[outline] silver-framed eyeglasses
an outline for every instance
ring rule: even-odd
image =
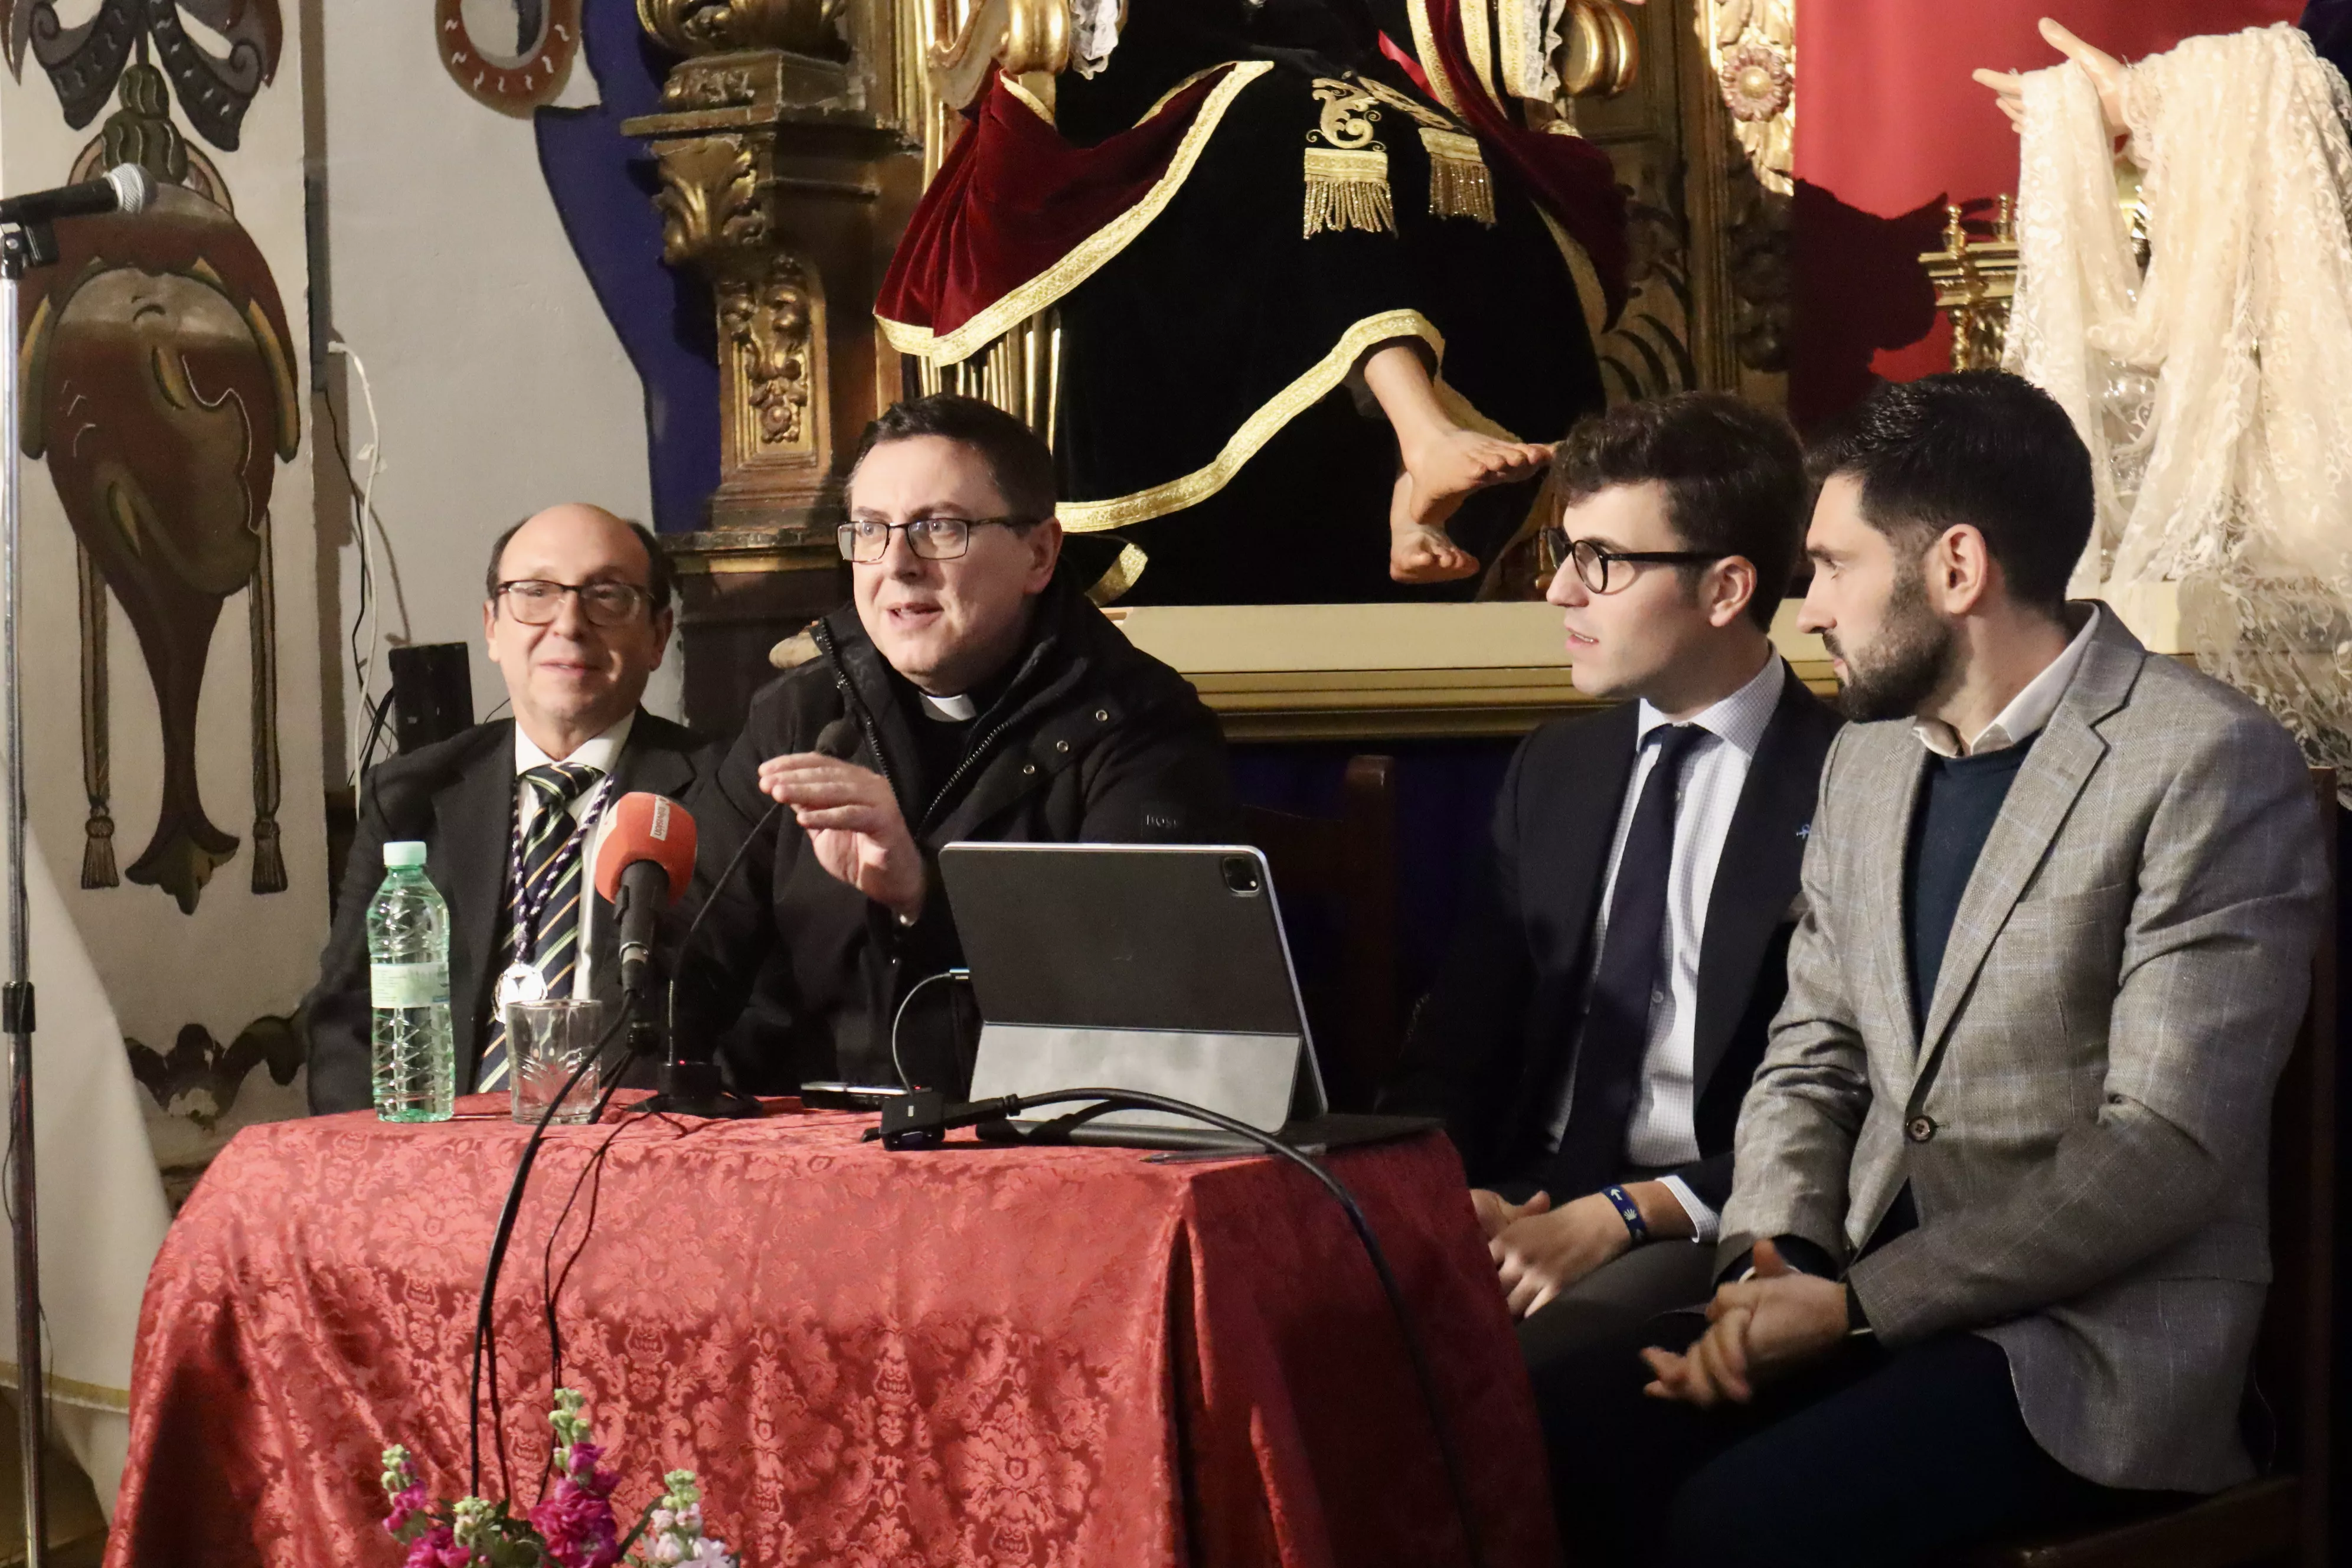
[[[1612,550],[1591,539],[1570,539],[1561,527],[1543,529],[1540,536],[1547,558],[1556,568],[1562,563],[1571,565],[1588,591],[1599,595],[1629,585],[1635,574],[1630,570],[1621,574],[1612,570],[1620,563],[1633,566],[1660,563],[1687,564],[1706,563],[1727,558],[1722,552],[1628,552]]]
[[[601,581],[574,585],[544,579],[522,579],[499,583],[496,592],[512,618],[521,624],[538,626],[551,624],[557,618],[565,596],[575,594],[580,599],[583,614],[590,624],[608,628],[633,621],[641,605],[651,605],[651,592],[634,584]]]
[[[953,517],[924,517],[903,523],[890,523],[877,518],[856,519],[838,524],[836,531],[841,557],[855,563],[878,563],[887,552],[889,537],[893,531],[904,531],[912,554],[927,560],[958,559],[968,552],[971,530],[987,526],[1022,527],[1028,520],[1013,517],[967,519]]]

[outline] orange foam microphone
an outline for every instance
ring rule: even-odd
[[[693,816],[673,800],[653,794],[635,791],[616,802],[594,868],[595,887],[615,908],[622,989],[632,997],[644,996],[656,922],[661,910],[685,892],[695,872],[697,830]]]

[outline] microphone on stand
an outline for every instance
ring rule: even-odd
[[[693,880],[698,832],[692,816],[667,797],[635,791],[617,801],[595,865],[595,887],[616,909],[621,986],[627,997],[641,1001],[646,997],[656,922],[662,910],[684,893]]]
[[[46,223],[61,218],[117,213],[138,214],[152,203],[157,184],[148,171],[134,163],[121,163],[100,178],[0,200],[0,224],[28,225]]]

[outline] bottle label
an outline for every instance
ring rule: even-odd
[[[379,962],[371,963],[371,1004],[376,1009],[402,1009],[447,1004],[451,994],[447,963],[444,962],[398,963]]]

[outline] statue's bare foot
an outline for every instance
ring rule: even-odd
[[[1435,522],[1415,520],[1412,516],[1413,481],[1410,470],[1399,473],[1392,494],[1391,521],[1391,577],[1397,582],[1420,584],[1454,581],[1475,574],[1480,568],[1476,558],[1452,541],[1444,529],[1444,521],[1460,503],[1462,497],[1454,496]]]
[[[1478,559],[1454,543],[1445,532],[1445,523],[1471,492],[1494,485],[1514,482],[1539,472],[1551,458],[1549,447],[1503,441],[1451,426],[1445,432],[1403,449],[1404,463],[1392,492],[1391,521],[1391,574],[1392,580],[1412,584],[1441,583],[1474,575],[1479,569]]]
[[[1403,469],[1411,483],[1407,500],[1412,521],[1440,527],[1468,494],[1479,489],[1518,481],[1538,474],[1551,458],[1551,447],[1538,444],[1504,441],[1451,425],[1423,440],[1402,445]]]

